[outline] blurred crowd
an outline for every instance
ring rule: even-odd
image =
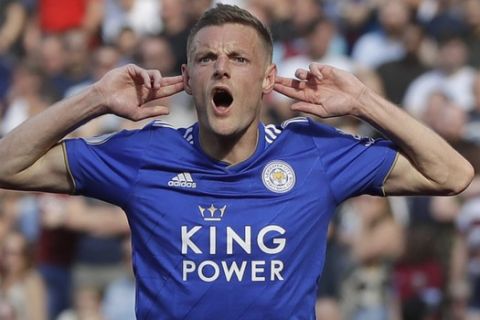
[[[305,68],[313,60],[353,72],[367,85],[431,127],[459,150],[480,171],[480,0],[231,0],[222,2],[238,5],[249,10],[271,28],[274,39],[274,59],[280,75],[293,77],[296,68]],[[401,197],[381,198],[364,196],[347,201],[338,211],[330,226],[327,259],[318,287],[317,318],[331,320],[342,319],[365,320],[400,319],[480,319],[480,180],[478,176],[462,195],[455,197]],[[177,75],[186,59],[185,48],[190,27],[203,12],[216,2],[208,0],[0,0],[0,137],[58,100],[76,94],[114,67],[133,62],[147,68],[159,69],[163,75]],[[134,319],[134,287],[128,226],[124,212],[100,201],[84,198],[0,190],[0,320],[69,319]],[[172,112],[164,120],[178,127],[188,126],[197,120],[191,98],[182,93],[164,100]],[[144,126],[111,116],[103,116],[77,129],[71,136],[92,136]],[[277,94],[267,96],[263,117],[266,123],[279,123],[297,115],[287,107],[292,101]],[[351,134],[377,136],[382,134],[355,118],[344,117],[327,121]]]

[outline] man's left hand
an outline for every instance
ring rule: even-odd
[[[301,69],[297,69],[295,76],[299,79],[293,79],[277,76],[274,90],[289,97],[298,101],[291,106],[292,110],[309,113],[324,118],[348,115],[359,115],[360,98],[368,89],[360,80],[350,73],[333,67],[316,63],[310,63],[309,70]]]

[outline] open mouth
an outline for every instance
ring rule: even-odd
[[[215,88],[213,91],[213,100],[215,107],[220,108],[229,108],[233,101],[233,97],[231,93],[227,90],[222,88]]]

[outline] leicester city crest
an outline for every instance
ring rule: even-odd
[[[279,160],[275,160],[268,163],[264,168],[262,174],[262,179],[265,186],[267,188],[271,191],[277,193],[283,193],[287,192],[291,190],[295,184],[295,173],[291,166],[287,163]]]

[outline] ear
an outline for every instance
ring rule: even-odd
[[[192,91],[190,85],[190,79],[188,69],[188,65],[186,64],[182,64],[181,68],[182,76],[183,76],[184,88],[185,92],[189,94],[190,96],[192,93]]]
[[[275,64],[272,64],[267,67],[262,85],[262,90],[263,94],[265,94],[270,93],[273,89],[275,82],[277,72],[277,68]]]

